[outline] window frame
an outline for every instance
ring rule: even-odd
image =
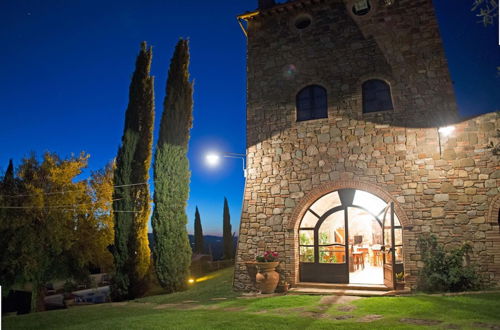
[[[392,87],[390,83],[385,79],[377,77],[372,77],[374,78],[364,79],[361,83],[360,90],[361,88],[361,113],[364,115],[368,115],[386,112],[395,112],[395,104],[393,96]],[[375,81],[382,82],[387,88],[391,108],[382,109],[378,110],[366,111],[366,101],[365,84],[370,82]]]
[[[295,96],[296,118],[296,122],[302,122],[311,120],[322,119],[328,118],[328,93],[327,89],[323,86],[319,84],[309,84],[298,91]],[[321,90],[324,94],[324,108],[319,109],[322,104],[318,105],[315,104],[319,96],[314,93],[315,89]],[[309,98],[308,110],[304,109],[300,109],[304,107],[301,104],[301,97]],[[309,91],[307,96],[303,97],[305,96],[301,95],[307,91]],[[307,117],[303,115],[307,112]]]
[[[369,10],[366,14],[362,15],[358,15],[353,12],[353,7],[357,0],[346,0],[345,3],[345,8],[348,13],[354,20],[359,21],[367,20],[368,19],[378,11],[378,1],[374,0],[368,0],[369,2],[370,9]]]

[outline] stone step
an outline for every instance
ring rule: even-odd
[[[336,284],[324,283],[302,282],[298,282],[294,287],[289,290],[289,294],[330,295],[367,296],[365,297],[374,296],[388,296],[408,294],[412,292],[409,290],[392,290],[383,285],[365,284]]]
[[[324,283],[304,282],[300,282],[295,285],[296,288],[307,289],[305,288],[311,289],[346,290],[351,290],[372,291],[387,291],[391,290],[384,285],[370,284],[342,284]]]
[[[307,295],[336,295],[343,296],[341,295],[350,296],[362,296],[366,297],[381,296],[386,296],[400,294],[395,291],[391,291],[387,290],[388,291],[369,290],[337,289],[313,288],[305,288],[296,287],[289,289],[288,294],[292,294],[292,295],[296,294],[298,295],[302,294]]]

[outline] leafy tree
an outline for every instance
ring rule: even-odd
[[[476,16],[480,18],[484,26],[493,25],[495,21],[494,20],[495,17],[498,16],[498,5],[497,0],[473,0],[473,4],[471,10],[471,11],[476,12]]]
[[[204,254],[204,249],[203,234],[200,216],[197,206],[196,209],[195,213],[194,230],[194,253],[200,254]]]
[[[54,154],[46,153],[40,163],[34,155],[23,160],[15,177],[13,166],[9,166],[2,184],[3,207],[0,225],[3,252],[0,261],[1,284],[9,286],[14,284],[32,283],[32,310],[43,310],[44,285],[49,281],[71,277],[81,279],[87,275],[89,266],[97,261],[110,257],[105,245],[110,243],[109,215],[105,210],[110,208],[110,199],[101,198],[98,202],[91,196],[97,196],[97,191],[105,188],[101,183],[91,184],[86,180],[75,180],[86,166],[88,156],[84,154],[63,159]],[[94,244],[94,240],[103,244]]]
[[[80,237],[77,233],[79,227],[78,220],[79,213],[74,205],[86,205],[88,201],[84,198],[86,187],[84,182],[73,183],[73,179],[81,173],[82,169],[86,167],[88,155],[82,155],[65,160],[60,159],[57,155],[46,153],[41,164],[34,155],[24,160],[19,169],[19,176],[24,189],[29,196],[23,201],[23,207],[29,207],[23,210],[23,224],[19,228],[11,247],[22,250],[19,260],[23,266],[21,282],[32,282],[32,310],[38,311],[44,309],[43,299],[45,283],[59,277],[64,277],[72,275],[79,276],[85,263],[82,254],[75,255],[78,250],[72,249],[74,242]],[[65,194],[50,194],[58,191],[69,191]]]
[[[486,27],[490,25],[495,26],[495,19],[498,15],[499,10],[498,5],[498,0],[473,0],[471,11],[476,13],[476,16],[480,18],[480,22]],[[497,76],[500,77],[500,66],[497,66]]]
[[[233,239],[232,230],[230,220],[230,214],[227,199],[228,198],[224,197],[223,221],[223,259],[234,259]]]
[[[114,200],[113,204],[115,225],[115,242],[113,251],[116,271],[112,286],[112,295],[115,300],[131,299],[141,294],[144,286],[144,279],[150,265],[150,254],[147,236],[147,224],[150,214],[150,198],[148,182],[149,178],[149,170],[152,154],[152,148],[154,117],[154,96],[153,92],[154,80],[150,73],[152,57],[152,50],[143,42],[136,61],[136,66],[129,89],[129,103],[126,111],[124,133],[121,146],[118,151],[114,176],[115,189],[113,193]]]
[[[154,199],[155,207],[153,212],[152,223],[155,245],[153,252],[156,272],[159,282],[168,292],[172,292],[185,289],[189,272],[189,267],[191,260],[191,250],[186,228],[187,222],[187,216],[185,210],[189,192],[190,173],[187,153],[189,138],[189,132],[192,126],[193,85],[189,80],[189,50],[188,41],[181,39],[177,44],[170,65],[167,82],[164,109],[161,120],[158,142],[156,148],[154,166],[155,190]]]
[[[75,251],[86,255],[84,259],[90,262],[87,266],[99,268],[103,272],[113,272],[113,255],[108,251],[108,246],[113,244],[114,236],[114,221],[112,207],[113,183],[113,164],[109,164],[102,170],[96,171],[92,173],[87,186],[87,190],[88,208],[83,209],[80,215],[84,220],[79,228],[79,238],[75,243],[73,247]]]
[[[88,156],[84,154],[66,159],[62,159],[54,154],[46,153],[40,163],[34,154],[23,160],[16,175],[11,161],[3,179],[0,183],[0,246],[0,283],[4,288],[3,292],[7,293],[9,287],[15,284],[31,283],[33,285],[32,310],[43,310],[43,287],[48,281],[70,277],[81,280],[88,275],[89,266],[96,266],[110,271],[112,257],[106,247],[112,243],[113,230],[111,208],[112,172],[110,165],[105,170],[93,173],[90,182],[76,179],[86,165]]]

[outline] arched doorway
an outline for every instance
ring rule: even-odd
[[[394,210],[393,202],[387,202],[375,195],[362,190],[346,188],[330,192],[315,200],[305,212],[302,218],[298,229],[299,263],[299,278],[301,282],[343,283],[368,284],[383,284],[390,288],[394,286],[395,274],[403,271],[403,247],[402,226]]]

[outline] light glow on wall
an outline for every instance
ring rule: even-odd
[[[445,127],[440,127],[438,130],[438,132],[442,134],[444,136],[449,136],[455,129],[455,127],[453,126],[449,126]]]

